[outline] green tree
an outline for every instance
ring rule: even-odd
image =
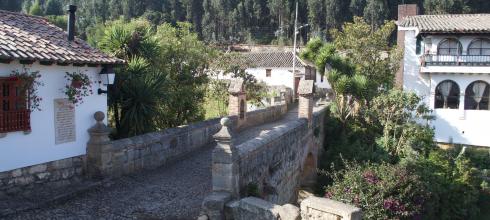
[[[161,100],[165,93],[162,88],[166,77],[157,69],[151,68],[156,61],[152,59],[156,56],[159,45],[153,36],[154,31],[148,21],[142,20],[134,20],[128,23],[122,20],[118,20],[111,22],[106,26],[100,26],[105,30],[97,41],[99,48],[117,57],[128,61],[128,66],[118,68],[118,74],[115,80],[115,84],[109,87],[109,109],[111,113],[112,124],[116,127],[117,132],[116,137],[126,137],[145,133],[151,131],[157,130],[158,126],[155,119],[160,115],[159,108]]]
[[[423,156],[427,155],[432,150],[436,148],[433,141],[434,133],[433,129],[427,125],[418,124],[424,121],[432,120],[431,111],[423,104],[421,104],[422,99],[414,93],[406,93],[400,90],[394,89],[375,97],[372,102],[372,106],[367,111],[369,121],[379,123],[383,132],[381,137],[377,138],[377,144],[395,158],[414,158],[420,154]]]
[[[348,2],[347,2],[343,0],[325,0],[325,5],[326,28],[327,31],[335,28],[339,28],[346,19]]]
[[[386,0],[367,0],[367,3],[365,8],[364,9],[364,18],[367,22],[371,24],[372,30],[376,29],[381,25],[382,25],[387,18],[388,13],[388,9],[387,5]]]
[[[424,4],[423,4],[425,11],[426,14],[443,14],[452,13],[450,14],[459,13],[466,13],[470,12],[470,8],[467,5],[465,0],[424,0]]]
[[[44,14],[47,15],[63,15],[62,3],[58,0],[49,0],[45,3],[45,7]]]
[[[22,8],[22,3],[24,2],[20,1],[4,0],[0,0],[0,9],[4,10],[13,11],[20,11]]]
[[[308,19],[310,26],[311,24],[313,35],[316,36],[322,36],[322,34],[325,24],[326,20],[325,15],[326,12],[324,8],[324,0],[309,0],[307,1],[308,7]]]
[[[363,16],[364,12],[364,8],[366,7],[366,0],[351,0],[349,7],[349,9],[352,15],[355,16]]]
[[[363,95],[363,100],[368,101],[377,94],[380,89],[388,90],[393,87],[393,78],[399,67],[399,61],[401,58],[401,52],[396,48],[390,46],[390,38],[395,28],[395,24],[393,21],[387,22],[374,31],[369,24],[359,17],[355,17],[353,23],[348,22],[343,25],[342,31],[337,30],[333,30],[332,34],[336,48],[344,53],[346,58],[355,66],[356,73],[367,78],[367,86]]]
[[[204,42],[200,41],[197,34],[192,31],[192,25],[188,23],[182,23],[178,22],[176,28],[169,24],[163,24],[158,27],[155,36],[158,40],[159,48],[156,58],[158,62],[155,64],[160,71],[164,73],[166,79],[165,86],[167,93],[167,97],[161,106],[161,118],[158,122],[160,128],[179,126],[188,123],[202,120],[204,117],[204,109],[202,108],[206,88],[206,84],[208,80],[207,73],[207,68],[210,61],[216,56],[214,50],[206,46]],[[167,62],[160,62],[163,60]]]
[[[34,3],[34,4],[31,5],[29,9],[29,14],[34,15],[40,16],[43,15],[43,12],[41,7],[40,0],[36,0]]]

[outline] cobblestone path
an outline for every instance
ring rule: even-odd
[[[9,216],[8,219],[24,220],[29,219],[143,219],[185,220],[196,219],[199,212],[201,203],[206,195],[211,192],[211,155],[213,146],[209,146],[204,149],[181,159],[180,161],[166,167],[123,177],[116,180],[110,185],[102,186],[64,202],[34,210],[27,211],[14,216]],[[271,130],[275,127],[297,118],[297,107],[288,112],[284,118],[280,120],[248,129],[236,134],[236,143],[238,144]]]

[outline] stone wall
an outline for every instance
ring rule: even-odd
[[[271,131],[252,140],[250,140],[236,147],[239,154],[239,180],[240,194],[243,196],[250,194],[258,194],[267,201],[278,204],[284,204],[289,202],[295,200],[297,189],[300,183],[301,171],[308,144],[311,144],[309,133],[308,123],[306,119],[300,119],[282,125]],[[257,192],[249,192],[250,189],[257,189]]]
[[[216,133],[220,128],[219,119],[212,119],[206,121],[164,130],[160,132],[155,132],[129,138],[119,140],[111,141],[103,146],[101,151],[96,153],[96,157],[100,162],[97,168],[99,175],[103,177],[117,177],[126,174],[133,173],[140,170],[157,168],[177,160],[185,155],[214,142],[212,135]]]
[[[220,118],[216,118],[192,124],[169,129],[159,132],[155,132],[133,137],[119,140],[111,141],[97,145],[94,151],[90,151],[89,160],[89,166],[95,165],[94,170],[98,177],[116,177],[145,169],[151,169],[159,167],[175,161],[186,155],[199,149],[214,143],[213,135],[217,133],[221,127]],[[243,129],[276,120],[282,117],[287,111],[286,105],[279,105],[246,113],[246,120],[240,127],[235,129]],[[230,118],[233,122],[235,127],[238,126],[238,116],[231,116]]]
[[[0,200],[6,196],[28,196],[36,190],[38,186],[46,186],[54,188],[57,188],[75,183],[80,182],[83,170],[83,163],[84,157],[80,156],[50,162],[27,167],[12,170],[0,173]]]
[[[284,204],[296,200],[297,192],[298,189],[308,175],[304,175],[307,171],[305,166],[308,165],[308,158],[313,160],[310,168],[313,172],[309,175],[315,175],[316,165],[316,159],[319,153],[318,151],[323,144],[324,132],[324,120],[326,108],[320,107],[313,113],[313,125],[310,127],[306,118],[301,118],[297,120],[286,123],[265,134],[236,146],[239,157],[238,163],[239,171],[239,179],[240,195],[245,196],[258,193],[261,197],[270,202],[277,204]],[[258,192],[249,192],[251,189],[257,189]]]
[[[263,124],[281,119],[287,112],[289,107],[285,104],[280,104],[282,105],[277,105],[268,107],[263,109],[260,109],[246,113],[246,119],[247,119],[244,123],[239,129],[244,129],[252,127]],[[234,120],[233,118],[230,119]]]

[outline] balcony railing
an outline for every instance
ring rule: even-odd
[[[490,55],[435,55],[427,54],[422,57],[421,62],[423,66],[490,66]]]
[[[4,133],[16,131],[28,131],[31,129],[30,126],[30,111],[28,110],[19,110],[15,111],[0,111],[0,133]]]

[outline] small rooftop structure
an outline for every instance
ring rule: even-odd
[[[419,29],[420,33],[449,33],[453,34],[462,33],[490,33],[490,14],[444,14],[442,15],[425,15],[409,16],[402,20],[398,22],[398,26],[406,28],[414,27]]]
[[[106,54],[97,49],[91,47],[83,40],[76,38],[72,41],[68,40],[68,34],[62,29],[48,22],[45,18],[0,10],[0,59],[9,61],[13,60],[30,61],[53,62],[67,64],[124,64],[125,61]]]

